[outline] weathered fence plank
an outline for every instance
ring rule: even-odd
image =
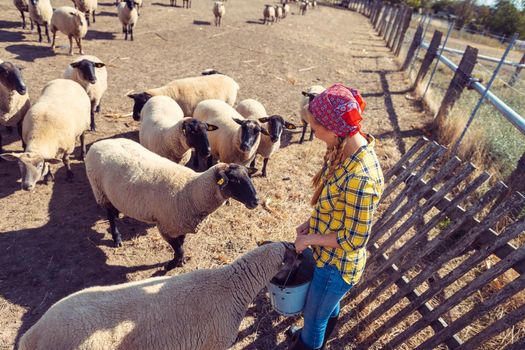
[[[451,82],[446,92],[438,112],[435,118],[435,125],[442,125],[456,101],[458,100],[465,87],[469,84],[471,75],[477,60],[478,49],[468,46],[467,47]]]
[[[414,58],[415,53],[418,47],[421,45],[422,41],[423,26],[419,25],[414,35],[411,45],[408,50],[405,60],[401,68],[401,70],[406,70],[411,63]]]
[[[386,41],[387,43],[387,47],[392,48],[392,41],[396,34],[399,29],[400,22],[402,21],[402,17],[404,12],[404,6],[400,5],[397,9],[392,25],[390,32],[389,30],[388,38]]]
[[[402,23],[401,31],[397,38],[396,43],[396,47],[394,52],[396,56],[399,56],[404,40],[407,31],[411,21],[412,17],[412,9],[409,7],[406,8],[406,13],[404,19]]]
[[[416,78],[413,87],[417,87],[418,85],[427,74],[432,62],[437,55],[437,50],[441,42],[442,32],[438,31],[435,31],[428,48],[426,53],[421,64],[421,66]]]
[[[389,169],[389,171],[384,174],[384,178],[385,182],[388,182],[392,176],[398,172],[412,156],[416,153],[425,145],[431,141],[425,137],[423,137],[418,139],[414,145],[409,149],[393,167]]]

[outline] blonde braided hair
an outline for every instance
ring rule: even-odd
[[[311,205],[316,205],[317,202],[327,181],[332,177],[335,171],[340,165],[344,160],[344,152],[345,148],[348,138],[339,136],[338,141],[336,145],[332,147],[328,147],[324,156],[324,161],[323,165],[316,175],[312,178],[312,184],[315,190],[311,200]]]

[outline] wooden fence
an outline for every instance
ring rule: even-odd
[[[474,166],[455,157],[446,160],[446,149],[434,142],[422,137],[385,176],[386,186],[381,205],[388,204],[374,225],[369,244],[369,257],[366,276],[349,294],[343,304],[353,302],[357,305],[347,317],[358,321],[349,332],[353,345],[360,349],[375,348],[396,348],[414,336],[422,342],[415,346],[413,342],[409,348],[432,349],[444,343],[448,348],[474,349],[501,332],[516,326],[524,319],[525,306],[516,301],[516,293],[524,296],[525,280],[525,244],[517,248],[510,243],[525,231],[525,218],[510,220],[507,213],[525,207],[525,197],[517,191],[502,201],[498,201],[507,190],[505,184],[499,182],[485,191],[490,174],[484,172],[473,179]],[[470,337],[466,339],[457,335],[483,318],[487,327],[481,332],[469,331]],[[451,310],[473,295],[482,295],[484,300],[462,308],[450,316]],[[487,326],[488,315],[506,302],[505,312]],[[511,345],[507,349],[523,348],[525,337]],[[507,275],[510,269],[515,277],[509,281]],[[485,292],[488,287],[496,290],[493,294]],[[498,233],[493,230],[499,225]]]

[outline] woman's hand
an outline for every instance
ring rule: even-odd
[[[307,234],[301,235],[298,234],[294,243],[296,251],[299,254],[303,252],[310,244],[310,236],[312,235],[305,235]]]
[[[309,228],[309,220],[306,220],[305,222],[296,227],[296,232],[297,236],[306,235],[308,234]]]

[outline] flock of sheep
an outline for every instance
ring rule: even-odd
[[[140,122],[139,143],[122,137],[97,141],[86,151],[85,134],[96,129],[96,116],[107,88],[108,75],[104,62],[94,56],[84,55],[70,61],[61,78],[49,81],[35,101],[30,100],[20,69],[13,63],[0,61],[0,124],[10,128],[17,126],[22,140],[23,150],[3,153],[0,133],[0,158],[19,163],[22,190],[33,190],[38,182],[55,180],[50,165],[61,162],[67,167],[66,180],[74,180],[69,159],[80,139],[80,156],[85,162],[86,173],[97,203],[105,210],[115,246],[122,246],[122,238],[116,223],[119,212],[142,222],[155,224],[164,240],[172,247],[175,256],[165,265],[166,271],[185,264],[183,245],[186,234],[197,232],[202,221],[231,198],[243,203],[250,210],[258,205],[257,192],[251,177],[255,170],[257,154],[263,157],[262,176],[267,176],[268,161],[279,148],[284,130],[296,129],[295,125],[278,115],[268,115],[264,106],[255,99],[237,100],[239,85],[233,78],[214,70],[205,70],[201,75],[175,80],[163,86],[128,94],[134,101],[132,117]],[[181,276],[156,278],[114,286],[88,288],[58,301],[20,340],[20,349],[74,348],[79,349],[107,348],[176,349],[223,349],[233,344],[246,309],[263,287],[273,278],[283,280],[300,262],[292,245],[284,243],[272,243],[258,247],[222,269],[195,271]],[[90,1],[75,0],[79,10],[65,7],[55,9],[49,21],[53,35],[57,30],[66,31],[85,21],[89,12],[95,22],[94,11],[80,7]],[[303,130],[300,142],[303,142],[309,119],[308,104],[325,87],[312,85],[300,97],[300,108]],[[37,27],[47,24],[35,16],[49,0],[30,0],[29,12]],[[199,307],[204,300],[222,300],[213,308]],[[81,50],[81,34],[71,31],[68,38],[75,38]],[[118,5],[129,9],[131,0],[125,0]],[[192,320],[190,324],[181,320]]]

